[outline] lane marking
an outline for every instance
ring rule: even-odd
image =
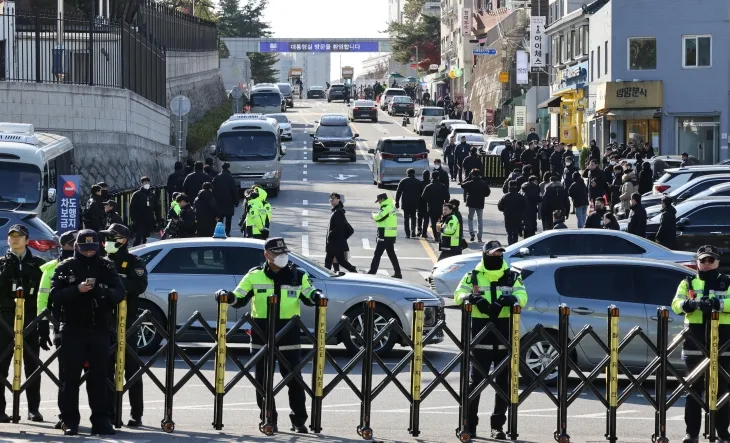
[[[303,170],[305,171],[302,171],[303,175],[307,175],[308,171],[307,170]]]
[[[304,180],[302,181],[307,182],[307,178],[306,177],[302,179]]]
[[[305,169],[309,166],[307,164],[303,164],[303,166]]]
[[[305,234],[306,235],[302,235],[302,254],[307,257],[311,256],[310,255],[309,244],[309,236]]]
[[[437,264],[438,258],[426,239],[422,238],[419,238],[420,243],[426,252],[433,264]]]
[[[306,209],[302,211],[302,216],[306,217],[307,215],[308,217],[308,209],[307,211]]]
[[[302,202],[303,205],[308,205],[308,200],[306,199],[305,198]]]
[[[302,222],[302,227],[308,227],[308,221],[304,220]]]

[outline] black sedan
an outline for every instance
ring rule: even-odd
[[[392,116],[399,115],[408,115],[412,117],[415,115],[415,107],[413,102],[411,98],[407,96],[395,96],[388,104],[388,114]]]
[[[324,99],[326,98],[326,94],[324,88],[320,86],[313,86],[307,90],[307,99]]]
[[[373,122],[378,122],[378,112],[377,105],[373,101],[367,100],[356,100],[353,104],[349,111],[349,120],[354,121],[360,119],[370,120]]]

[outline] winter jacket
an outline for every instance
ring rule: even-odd
[[[212,191],[201,189],[194,202],[196,221],[196,233],[198,237],[212,237],[214,232],[218,217],[220,217],[220,212],[216,204]]]
[[[395,204],[400,206],[404,211],[415,211],[419,208],[421,197],[421,181],[414,176],[412,177],[406,177],[399,182],[396,193]]]
[[[424,201],[426,201],[429,214],[430,213],[441,213],[444,203],[450,201],[450,193],[448,187],[439,181],[437,180],[433,180],[430,184],[426,186],[421,196]]]
[[[466,206],[470,208],[483,209],[485,205],[485,199],[490,196],[491,190],[488,183],[480,176],[476,176],[466,180],[461,185],[462,189],[466,192]]]
[[[143,227],[151,229],[154,225],[156,220],[160,218],[160,212],[159,201],[155,193],[151,190],[139,189],[133,193],[130,202],[129,210],[130,222],[133,226]]]
[[[587,206],[589,205],[588,190],[579,172],[575,171],[572,177],[572,185],[568,189],[568,193],[573,203],[573,207],[576,208]]]
[[[594,200],[596,198],[604,196],[606,192],[606,184],[603,170],[597,167],[594,169],[586,169],[583,173],[583,177],[587,178],[587,182],[588,194],[591,200]]]
[[[433,177],[433,172],[438,172],[438,177],[441,183],[448,189],[449,185],[450,185],[449,180],[450,182],[448,171],[447,171],[441,167],[442,168],[435,168],[432,172],[432,179]]]
[[[522,185],[520,193],[524,198],[526,202],[526,206],[524,218],[524,222],[525,230],[536,230],[537,226],[538,206],[542,200],[540,193],[540,189],[538,185],[530,182],[527,182]]]
[[[527,207],[527,203],[524,197],[519,192],[519,187],[515,186],[511,186],[508,193],[501,198],[498,203],[498,210],[504,214],[504,222],[507,229],[521,228],[524,217]]]
[[[634,178],[635,176],[633,171],[630,173],[623,175],[622,180],[623,184],[621,188],[620,200],[621,202],[621,207],[624,213],[628,214],[630,210],[630,206],[631,196],[633,193],[638,192],[638,185]]]
[[[568,214],[571,208],[568,191],[564,187],[560,181],[551,181],[545,188],[545,190],[541,206],[541,215],[543,220],[552,220],[554,210],[559,210],[564,214]]]
[[[473,169],[477,169],[481,171],[482,167],[482,161],[478,154],[473,154],[465,158],[462,164],[462,168],[463,168],[465,172],[470,173]]]
[[[166,188],[170,200],[172,200],[172,195],[177,192],[183,192],[183,184],[186,177],[182,169],[182,167],[169,175]]]
[[[570,167],[567,166],[563,169],[562,180],[564,187],[569,190],[574,181],[574,174],[577,170],[573,164],[571,164]],[[579,176],[580,178],[580,173]]]
[[[670,203],[665,203],[665,207],[663,208],[660,223],[655,240],[657,243],[670,249],[676,249],[676,208]]]
[[[228,170],[224,170],[214,178],[212,182],[213,186],[213,197],[222,216],[232,216],[234,213],[234,208],[238,206],[239,200],[238,187],[236,181]]]
[[[639,203],[631,207],[631,211],[629,217],[629,221],[627,229],[627,232],[641,237],[646,237],[647,218],[647,214],[645,208]]]
[[[639,174],[639,194],[643,195],[644,194],[651,191],[653,187],[653,172],[650,163],[646,162],[642,163],[642,168]]]
[[[191,199],[197,196],[202,188],[203,184],[206,182],[210,182],[211,180],[209,176],[201,170],[199,170],[187,175],[184,181],[183,186],[183,192]]]
[[[331,253],[337,253],[343,251],[349,251],[349,247],[347,241],[353,232],[351,225],[347,221],[344,208],[342,202],[332,208],[327,234],[326,252]]]
[[[595,210],[588,215],[586,219],[585,226],[583,227],[587,228],[600,229],[603,227],[603,220],[604,216],[607,211],[606,207],[604,207],[600,210]]]

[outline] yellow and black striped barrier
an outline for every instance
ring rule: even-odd
[[[420,435],[420,431],[419,427],[420,417],[421,390],[423,362],[423,340],[424,318],[424,303],[421,301],[415,301],[413,305],[412,335],[413,355],[410,374],[411,378],[410,394],[411,398],[410,413],[410,422],[409,431],[412,436],[416,437]]]
[[[122,424],[122,414],[125,376],[126,354],[127,309],[126,296],[119,304],[117,308],[117,339],[115,371],[115,407],[114,424],[116,428],[121,428]]]
[[[494,186],[503,184],[506,178],[504,166],[503,167],[501,156],[497,155],[481,155],[482,163],[482,172],[485,179],[490,185]]]
[[[228,304],[227,295],[223,295],[219,297],[218,306],[217,327],[216,331],[217,335],[217,347],[214,366],[215,370],[214,381],[215,390],[214,413],[214,420],[213,425],[216,430],[222,430],[223,426],[222,420],[223,412],[223,403],[225,392],[225,371],[227,355],[227,341],[226,336],[227,332]]]
[[[22,385],[21,380],[23,357],[24,352],[25,306],[24,289],[21,287],[15,287],[15,307],[13,331],[14,332],[13,353],[13,377],[12,386],[13,396],[12,415],[11,419],[14,424],[20,422],[20,397]]]

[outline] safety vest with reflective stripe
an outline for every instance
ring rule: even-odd
[[[507,262],[503,260],[502,267],[498,270],[487,270],[481,260],[477,266],[474,273],[470,272],[464,275],[457,288],[454,294],[455,304],[460,305],[472,294],[478,292],[483,298],[487,299],[490,303],[500,298],[507,287],[511,287],[512,295],[516,297],[521,307],[525,307],[528,299],[527,294],[520,275],[519,274],[514,278],[514,282],[510,286],[508,280],[510,270]],[[483,313],[475,306],[472,307],[472,318],[489,318],[488,313]],[[510,318],[510,306],[504,306],[500,312],[497,318]],[[495,298],[492,297],[492,282],[497,283],[495,290]],[[476,274],[477,282],[472,281],[472,274]]]
[[[275,287],[275,282],[266,275],[263,267],[256,267],[246,274],[233,292],[236,298],[240,299],[246,297],[250,292],[252,296],[252,317],[256,319],[262,319],[267,318],[268,306],[268,297],[274,293]],[[280,298],[280,319],[290,319],[295,316],[300,314],[300,295],[306,298],[311,298],[311,294],[316,289],[311,284],[308,273],[301,271],[298,284],[288,285],[281,285],[279,294]],[[297,267],[294,271],[299,271]]]
[[[255,200],[251,200],[248,205],[248,211],[246,215],[245,221],[245,225],[250,234],[257,235],[261,233],[264,229],[265,225],[264,220],[265,220],[264,216],[262,217],[263,210],[261,201]]]
[[[42,265],[40,269],[43,273],[42,275],[37,298],[37,315],[44,309],[47,308],[48,304],[49,295],[51,287],[51,282],[55,269],[59,262],[58,260],[52,260]]]
[[[380,211],[371,215],[376,224],[378,229],[378,239],[389,238],[395,238],[397,235],[397,219],[393,200],[390,198],[386,198],[380,205]]]
[[[671,305],[673,311],[679,315],[684,315],[684,324],[704,324],[704,318],[703,313],[699,310],[689,313],[685,313],[682,309],[682,303],[686,300],[704,297],[705,281],[701,280],[698,275],[691,280],[691,289],[688,284],[687,279],[683,279],[678,286],[676,293]],[[719,317],[719,324],[730,324],[730,283],[730,277],[721,274],[718,279],[720,286],[725,288],[708,291],[709,298],[719,298],[721,301],[721,311]]]
[[[450,214],[446,219],[442,221],[441,230],[441,237],[439,247],[440,250],[445,251],[443,250],[449,251],[460,247],[460,228],[458,219],[454,214]]]

